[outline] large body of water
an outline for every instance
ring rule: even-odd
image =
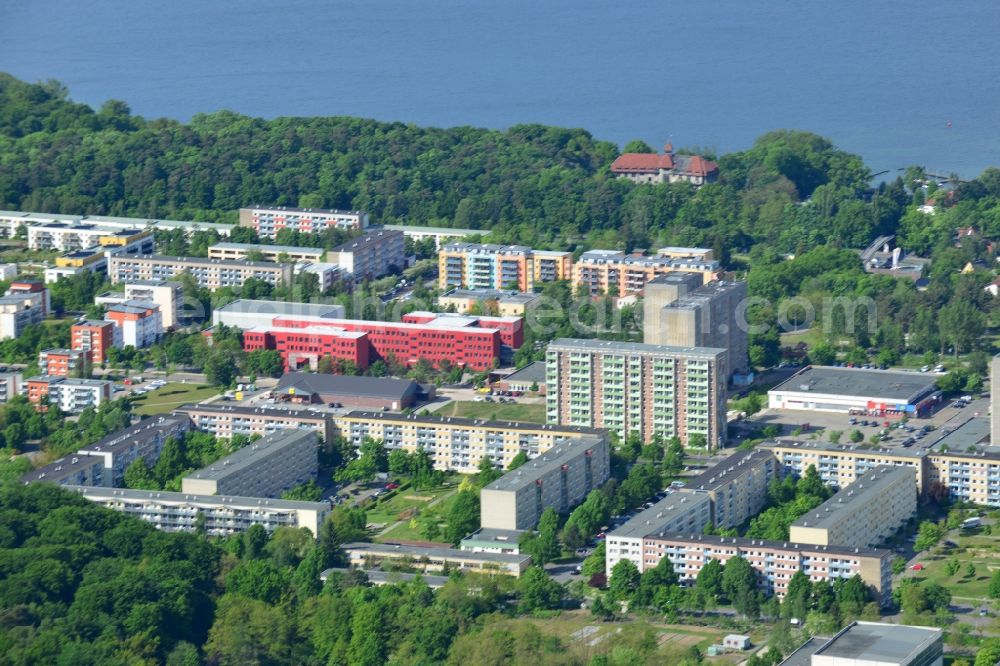
[[[142,116],[183,118],[224,108],[255,116],[304,115],[352,115],[438,126],[468,125],[504,128],[524,121],[585,128],[597,137],[620,143],[639,137],[657,147],[669,139],[679,146],[705,146],[723,152],[748,147],[758,135],[775,128],[807,129],[831,137],[839,146],[861,154],[875,171],[920,163],[935,171],[973,176],[987,166],[1000,164],[1000,4],[995,0],[840,0],[825,3],[797,0],[570,2],[563,0],[179,0],[3,0],[0,15],[0,69],[30,81],[57,78],[69,86],[74,99],[97,105],[109,98],[124,99]]]

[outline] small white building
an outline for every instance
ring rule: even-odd
[[[17,264],[13,263],[0,264],[0,280],[10,280],[17,276],[18,270]]]
[[[723,646],[728,650],[748,650],[751,646],[750,637],[745,635],[729,634],[723,639]]]

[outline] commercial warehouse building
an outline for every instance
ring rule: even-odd
[[[186,493],[213,495],[233,495],[259,497],[276,497],[283,491],[295,486],[315,479],[318,472],[318,438],[312,430],[283,429],[274,432],[187,476],[182,479],[182,491]]]
[[[583,437],[557,440],[552,448],[483,488],[481,492],[481,524],[483,528],[510,530],[529,530],[535,528],[542,513],[550,507],[558,513],[566,513],[585,500],[588,493],[602,485],[608,478],[610,471],[609,446],[606,438],[598,436]]]
[[[718,528],[729,528],[739,526],[762,510],[766,504],[768,484],[781,476],[778,462],[772,451],[757,449],[749,452],[737,451],[687,483],[685,491],[708,496],[712,503],[712,524]]]
[[[205,533],[212,536],[228,536],[246,531],[253,525],[261,525],[270,533],[279,527],[308,528],[316,537],[330,510],[330,505],[324,502],[310,502],[263,498],[219,495],[204,495],[180,492],[155,491],[75,486],[66,487],[85,498],[107,508],[134,516],[168,532],[194,532],[202,525]]]
[[[768,392],[770,409],[806,410],[881,416],[922,416],[941,401],[941,394],[935,386],[935,378],[925,373],[822,366],[808,366]]]
[[[125,283],[141,280],[173,280],[182,272],[190,273],[201,287],[213,291],[223,287],[238,288],[251,278],[259,279],[272,285],[291,284],[294,264],[281,264],[241,260],[226,260],[191,257],[153,255],[112,255],[109,260],[109,278],[112,283]]]
[[[537,285],[556,280],[569,280],[572,274],[572,252],[542,251],[523,246],[454,242],[441,247],[439,253],[439,288],[443,291],[453,288],[479,290],[501,290],[531,292]]]
[[[388,543],[348,543],[342,547],[352,567],[371,569],[387,563],[397,566],[411,567],[421,572],[460,571],[468,573],[497,574],[519,576],[532,564],[529,555],[502,553],[465,551],[457,549],[428,547]]]
[[[938,628],[901,625],[858,621],[850,624],[830,639],[814,637],[789,656],[778,666],[943,666],[943,631]]]
[[[426,397],[425,389],[412,380],[387,377],[374,377],[293,372],[284,374],[271,394],[279,401],[302,404],[317,404],[361,410],[390,410],[399,411],[413,406]]]
[[[517,454],[523,451],[530,458],[535,458],[553,447],[560,440],[587,436],[604,438],[608,434],[602,430],[572,426],[547,425],[523,422],[477,420],[464,418],[354,411],[346,414],[333,416],[335,433],[359,447],[367,437],[383,441],[387,449],[399,448],[411,453],[422,447],[431,457],[436,469],[469,473],[475,473],[481,460],[485,455],[498,468],[506,469]]]
[[[620,296],[638,295],[643,292],[648,282],[659,276],[679,271],[699,273],[705,283],[717,278],[721,268],[719,262],[713,259],[711,250],[699,248],[665,248],[656,255],[647,255],[639,253],[628,254],[615,250],[591,250],[583,253],[573,266],[573,287],[575,292],[582,288],[592,295],[616,294]]]
[[[643,343],[650,344],[689,347],[704,347],[723,348],[729,351],[729,368],[731,373],[745,373],[749,370],[748,347],[748,330],[745,319],[747,283],[717,280],[704,284],[700,273],[677,272],[657,277],[647,282],[643,294]]]
[[[547,371],[546,380],[547,420],[552,423],[604,428],[615,431],[622,439],[635,431],[647,442],[657,435],[664,438],[679,437],[685,447],[697,442],[712,449],[724,444],[726,431],[726,385],[729,374],[726,350],[714,348],[690,348],[595,340],[562,338],[549,343],[546,355]]]
[[[235,435],[249,436],[256,435],[266,436],[278,431],[288,429],[302,429],[314,431],[322,442],[330,442],[332,435],[332,422],[329,414],[314,409],[245,405],[229,403],[208,403],[204,404],[185,404],[172,413],[190,419],[194,428],[221,438],[230,439]]]
[[[318,234],[330,228],[352,230],[360,230],[369,226],[369,215],[362,211],[347,211],[332,209],[318,209],[275,206],[256,206],[239,209],[239,225],[252,228],[260,238],[274,238],[280,229],[288,229],[306,234]]]
[[[655,566],[660,560],[645,556],[644,547],[645,539],[655,534],[676,532],[688,534],[700,534],[711,521],[711,500],[707,496],[681,491],[669,495],[649,508],[641,512],[624,524],[606,535],[606,573],[610,576],[614,567],[621,559],[633,561],[640,573]]]
[[[891,564],[894,554],[891,550],[834,546],[820,546],[800,543],[713,536],[696,533],[664,533],[649,535],[643,542],[643,560],[647,569],[654,567],[664,558],[668,558],[679,578],[685,581],[695,580],[703,567],[713,559],[724,565],[729,559],[738,556],[746,560],[755,571],[759,589],[768,594],[783,598],[793,574],[801,571],[813,582],[825,581],[832,583],[839,579],[848,579],[856,575],[875,590],[883,606],[891,600]]]
[[[883,543],[892,536],[916,514],[917,498],[914,471],[906,467],[882,466],[868,472],[849,485],[843,488],[822,504],[794,521],[790,527],[789,539],[801,543],[850,547],[870,547]]]

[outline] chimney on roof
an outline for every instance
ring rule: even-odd
[[[673,147],[672,142],[667,142],[664,146],[664,154],[668,155],[672,155],[674,151]]]

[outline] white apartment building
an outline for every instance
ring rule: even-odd
[[[205,534],[212,536],[228,536],[246,531],[251,525],[261,525],[270,533],[279,527],[308,528],[315,537],[330,511],[330,505],[324,502],[307,502],[265,498],[193,494],[185,493],[76,486],[67,486],[67,488],[104,507],[137,517],[152,524],[158,529],[169,532],[195,532],[201,517],[204,521]]]
[[[262,207],[241,208],[239,212],[239,224],[254,229],[260,238],[274,238],[279,230],[286,229],[312,234],[321,233],[329,228],[348,229],[366,229],[369,225],[369,215],[362,211],[346,211],[331,209],[312,209],[289,207]]]
[[[119,304],[110,306],[105,313],[105,319],[114,323],[116,327],[121,329],[121,342],[126,346],[130,345],[137,349],[145,348],[154,344],[162,337],[164,330],[160,306],[148,301],[140,301],[128,300]]]
[[[647,563],[644,553],[644,541],[646,537],[657,533],[678,532],[692,534],[700,534],[711,521],[711,501],[707,496],[681,491],[669,495],[649,508],[641,512],[623,525],[606,535],[606,573],[610,576],[615,565],[622,559],[627,559],[633,562],[641,573],[648,568],[654,567],[658,562]]]

